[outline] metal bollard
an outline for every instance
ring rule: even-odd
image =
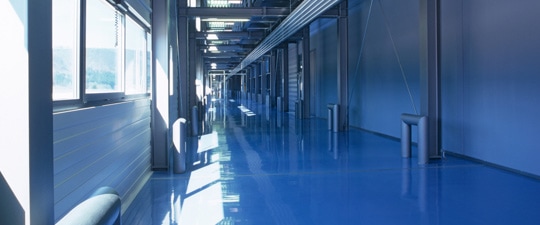
[[[333,107],[333,127],[332,125],[333,132],[337,132],[339,131],[338,126],[339,122],[338,124],[339,114],[339,108],[338,104],[334,104]]]
[[[173,155],[173,169],[174,173],[184,173],[186,170],[186,161],[187,149],[186,145],[187,145],[186,119],[182,118],[178,118],[173,124],[172,128],[173,144],[175,148]]]
[[[193,136],[198,136],[199,132],[198,125],[199,125],[198,114],[198,108],[197,106],[193,106],[192,111],[192,130]]]
[[[336,104],[329,104],[327,105],[328,111],[328,130],[332,130],[334,132],[338,132],[338,105]]]
[[[333,114],[332,112],[333,108],[333,104],[328,104],[327,107],[327,120],[328,130],[332,130],[332,126]]]
[[[296,118],[301,119],[303,118],[302,100],[298,100],[295,102]]]
[[[418,125],[418,164],[426,164],[429,159],[428,152],[427,135],[427,116],[423,116],[408,114],[402,114],[401,117],[402,123],[401,121],[402,127],[401,143],[402,157],[405,158],[411,158],[411,125]]]
[[[270,119],[270,110],[271,106],[270,99],[270,95],[266,95],[265,97],[266,111],[266,120],[269,121]]]

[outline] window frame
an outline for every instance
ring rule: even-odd
[[[123,3],[116,4],[114,1],[106,0],[81,0],[78,6],[79,23],[77,23],[78,39],[76,49],[77,74],[78,90],[78,98],[74,99],[65,99],[53,100],[53,112],[58,112],[75,109],[110,104],[127,101],[150,98],[152,91],[152,83],[151,76],[153,65],[152,66],[151,31],[150,24],[143,19],[137,12],[130,11],[128,6]],[[99,1],[112,7],[115,11],[123,16],[121,34],[120,40],[121,42],[121,73],[122,87],[120,92],[87,93],[86,86],[86,23],[87,13],[86,6],[87,1]],[[125,44],[126,21],[128,17],[141,27],[145,31],[146,45],[146,78],[147,76],[146,85],[147,88],[146,93],[126,94],[125,82],[126,76],[125,53],[126,49]]]

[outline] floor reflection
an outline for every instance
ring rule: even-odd
[[[442,160],[430,162],[427,166],[419,166],[414,155],[412,159],[401,159],[399,142],[359,130],[333,133],[328,131],[326,120],[318,119],[296,120],[292,114],[268,110],[265,105],[246,100],[226,101],[215,99],[207,112],[203,136],[191,137],[190,159],[187,173],[156,172],[123,215],[124,224],[280,224],[540,224],[540,214],[536,213],[540,206],[540,181],[450,156]]]

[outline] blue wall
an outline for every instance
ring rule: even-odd
[[[312,84],[312,92],[313,94],[311,100],[311,114],[316,117],[327,118],[327,103],[337,103],[338,98],[337,98],[338,64],[337,58],[338,58],[337,19],[319,19],[310,24],[310,51],[315,53],[315,58],[311,59],[312,67],[316,70],[310,72],[315,75],[310,81]]]
[[[540,155],[536,137],[540,130],[540,105],[536,96],[540,96],[540,33],[535,21],[540,21],[540,0],[524,0],[517,2],[498,0],[441,0],[441,149],[540,176],[540,167],[537,161]],[[415,107],[419,110],[419,103],[418,1],[375,0],[368,20],[371,0],[350,0],[349,5],[349,47],[350,125],[396,137],[400,136],[399,115],[404,112],[415,113],[394,51],[393,39],[410,88]],[[362,42],[365,34],[365,43],[361,56]]]
[[[540,19],[540,1],[534,0],[509,1],[501,0],[483,0],[467,1],[441,0],[441,47],[442,104],[441,108],[442,120],[442,145],[443,149],[529,173],[540,175],[540,165],[537,161],[540,157],[540,149],[536,138],[540,132],[540,105],[538,100],[540,95],[540,31],[537,24]]]
[[[419,8],[418,1],[387,0],[383,1],[374,0],[371,9],[371,15],[368,20],[371,2],[367,0],[351,0],[349,4],[349,94],[350,101],[349,118],[351,126],[360,128],[400,138],[400,114],[405,113],[415,113],[414,107],[419,111],[419,41],[418,18]],[[407,83],[403,77],[400,66],[401,64]],[[363,37],[365,36],[364,46],[361,53]],[[412,101],[407,88],[408,84],[412,97]]]

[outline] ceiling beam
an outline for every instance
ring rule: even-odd
[[[246,54],[232,53],[218,53],[206,52],[208,53],[204,53],[201,55],[205,58],[237,58],[242,58],[246,56]]]
[[[179,8],[179,13],[181,16],[185,16],[207,18],[250,18],[256,16],[265,16],[284,17],[288,16],[291,12],[290,7],[247,7],[241,8],[237,7],[229,8],[196,7],[191,7],[183,8]],[[339,17],[339,11],[337,8],[333,8],[326,11],[320,14],[320,17]]]
[[[241,61],[241,58],[217,58],[213,59],[209,59],[205,60],[205,63],[218,63],[216,64],[225,63],[237,63]]]
[[[220,40],[224,40],[236,38],[246,38],[260,39],[264,38],[264,32],[260,31],[249,32],[235,31],[231,32],[196,32],[195,34],[195,38],[198,39],[205,39],[207,38],[209,34],[216,35]]]
[[[250,51],[257,46],[255,45],[199,45],[199,49],[206,49],[210,46],[214,46],[220,51],[235,51],[239,52]]]
[[[197,16],[203,18],[212,18],[216,17],[223,18],[250,18],[255,15],[260,16],[269,16],[284,17],[289,15],[290,11],[288,7],[256,7],[240,8],[236,7],[230,8],[222,8],[200,7],[190,7],[186,8],[180,8],[179,11],[180,15],[191,16]]]

